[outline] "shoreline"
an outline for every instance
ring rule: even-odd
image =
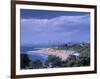
[[[58,50],[51,48],[43,48],[43,49],[32,51],[29,52],[35,53],[33,52],[37,53],[49,55],[53,55],[58,57],[62,59],[63,60],[69,59],[68,58],[68,57],[76,52],[77,51],[69,50]]]

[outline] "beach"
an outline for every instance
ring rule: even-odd
[[[43,48],[43,49],[32,51],[31,52],[35,53],[33,52],[38,53],[43,54],[41,53],[48,55],[53,55],[58,57],[62,59],[63,60],[69,59],[68,58],[68,57],[76,52],[77,51],[69,50],[58,50],[51,48]]]

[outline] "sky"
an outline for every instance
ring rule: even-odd
[[[21,31],[20,29],[21,41],[20,39],[21,45],[30,45],[30,44],[35,46],[36,44],[36,46],[43,45],[54,45],[63,44],[69,42],[89,42],[90,40],[90,13],[88,12],[76,12],[62,11],[58,11],[42,10],[25,9],[20,9],[20,19],[21,19],[20,23],[21,27],[20,25]]]

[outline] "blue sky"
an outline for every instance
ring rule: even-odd
[[[21,45],[31,44],[32,45],[52,45],[61,44],[69,42],[89,42],[90,38],[90,13],[86,12],[72,12],[56,11],[40,10],[23,9],[19,10],[21,11],[21,17],[20,15],[21,23]]]

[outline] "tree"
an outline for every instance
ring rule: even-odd
[[[90,64],[90,58],[88,57],[81,57],[77,60],[72,60],[65,65],[67,67],[74,67],[85,66],[89,66]]]
[[[30,67],[33,69],[38,69],[43,67],[42,64],[42,63],[39,59],[35,59],[31,62]]]
[[[79,61],[78,60],[78,65],[81,66],[89,66],[90,64],[90,57],[81,57]]]
[[[21,63],[20,61],[21,65],[21,68],[24,69],[28,67],[30,62],[30,60],[27,54],[21,54]]]
[[[45,64],[48,68],[50,64],[51,66],[52,67],[61,67],[62,65],[62,60],[58,57],[53,55],[49,55],[48,58],[45,63]]]

